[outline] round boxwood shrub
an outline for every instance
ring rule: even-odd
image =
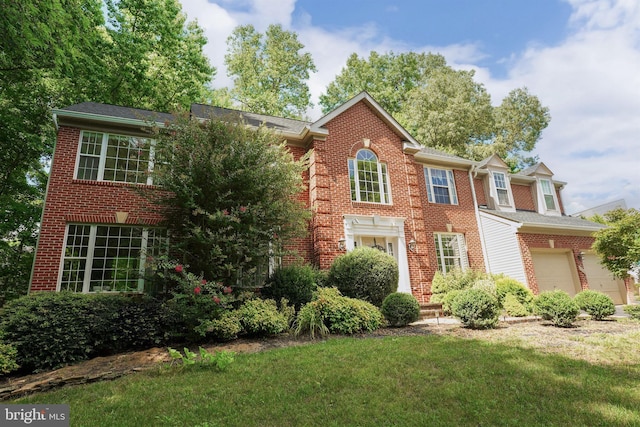
[[[602,320],[606,317],[615,314],[615,306],[612,299],[606,294],[592,290],[585,290],[574,296],[574,301],[582,311],[583,310],[595,320]]]
[[[371,303],[379,308],[385,297],[398,289],[399,272],[397,262],[392,256],[373,248],[361,247],[336,258],[330,268],[328,280],[330,286],[338,288],[344,296],[360,299]]]
[[[279,301],[283,298],[287,299],[298,311],[301,306],[311,301],[313,294],[317,287],[316,285],[317,273],[310,265],[291,265],[278,268],[270,276],[261,290],[261,294],[264,298]]]
[[[433,278],[431,288],[432,296],[430,301],[435,302],[442,302],[445,295],[454,290],[462,290],[470,288],[479,280],[489,278],[486,273],[481,272],[470,269],[452,269],[446,273],[446,275],[439,271],[437,271]]]
[[[483,329],[492,328],[497,325],[500,311],[500,306],[496,298],[484,290],[480,289],[467,289],[460,292],[452,302],[452,312],[454,316],[458,317],[464,326],[473,329]]]
[[[441,301],[434,301],[435,297],[430,300],[433,302],[442,302],[442,307],[443,313],[446,317],[452,315],[452,303],[457,296],[463,291],[461,290],[451,290],[441,298],[440,297]]]
[[[565,291],[557,290],[543,292],[534,299],[534,312],[546,320],[551,320],[554,325],[560,327],[570,327],[576,319],[580,311],[579,307]]]
[[[289,319],[287,314],[278,310],[277,303],[273,300],[269,300],[253,299],[245,301],[243,305],[236,311],[243,329],[245,333],[255,336],[262,336],[275,335],[283,332],[289,328]]]
[[[503,307],[505,311],[508,316],[519,317],[523,317],[529,315],[529,311],[518,299],[515,295],[509,293],[505,295],[503,303]]]
[[[397,327],[407,326],[410,323],[417,321],[420,315],[420,306],[417,300],[413,295],[406,293],[401,293],[397,292],[388,295],[384,300],[381,307],[381,312],[387,320],[390,326]]]
[[[504,276],[505,277],[499,277],[495,280],[497,296],[501,304],[504,304],[505,296],[508,294],[515,296],[520,303],[528,310],[530,311],[534,298],[533,292],[522,283],[513,278]]]

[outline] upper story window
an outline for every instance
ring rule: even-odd
[[[433,168],[425,168],[424,171],[427,185],[428,201],[432,203],[451,204],[458,204],[457,194],[455,187],[454,175],[452,170],[439,169]]]
[[[351,197],[352,201],[391,204],[389,187],[389,183],[386,164],[379,162],[377,157],[371,150],[363,149],[357,152],[355,159],[349,159],[348,163],[351,192]]]
[[[466,269],[468,266],[468,262],[464,237],[464,235],[457,233],[435,233],[434,236],[436,251],[438,270],[445,274],[454,269]]]
[[[153,168],[153,141],[145,138],[104,133],[83,131],[81,135],[80,146],[77,163],[76,178],[83,180],[111,181],[133,183],[152,184],[150,173]]]
[[[554,189],[550,181],[545,179],[541,179],[540,182],[541,191],[544,198],[545,204],[547,210],[557,210],[556,205],[555,198]]]
[[[511,205],[509,198],[509,194],[506,177],[504,173],[498,172],[493,172],[493,176],[494,182],[496,188],[498,200],[499,205],[507,206]]]

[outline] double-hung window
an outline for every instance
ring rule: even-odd
[[[153,167],[153,141],[145,138],[96,132],[83,131],[81,135],[80,146],[77,163],[76,178],[82,180],[110,181],[143,184],[152,184],[151,174]]]
[[[468,266],[468,262],[465,243],[463,235],[458,233],[435,233],[434,236],[436,251],[438,270],[445,274],[454,269],[466,269]]]
[[[62,270],[60,280],[60,290],[67,290],[75,292],[97,292],[101,291],[118,292],[140,292],[144,290],[144,275],[148,257],[153,257],[166,253],[167,241],[165,229],[130,226],[69,224],[67,230]]]
[[[540,186],[547,210],[556,210],[555,198],[553,186],[549,180],[541,179],[540,182]]]
[[[457,205],[458,203],[457,195],[455,187],[454,175],[452,170],[439,169],[435,168],[424,168],[425,179],[427,186],[428,200],[430,203],[451,204]]]
[[[504,206],[510,206],[509,194],[507,186],[507,182],[505,174],[500,172],[493,172],[494,183],[497,191],[498,204]]]
[[[378,161],[377,156],[370,150],[366,149],[362,149],[357,152],[355,159],[349,159],[348,164],[352,201],[363,202],[369,202],[387,204],[391,203],[387,165]]]

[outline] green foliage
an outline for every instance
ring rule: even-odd
[[[483,278],[475,281],[471,288],[474,289],[478,289],[482,290],[486,292],[495,298],[498,298],[497,293],[497,287],[495,282],[492,277],[487,276],[487,278]]]
[[[317,288],[316,281],[317,273],[310,265],[291,265],[278,268],[272,274],[267,281],[265,285],[261,290],[262,297],[278,300],[285,297],[298,311],[302,305],[312,301],[313,293]]]
[[[461,291],[453,300],[451,304],[452,314],[460,319],[461,323],[466,327],[473,329],[483,329],[494,328],[498,323],[500,308],[497,298],[484,290],[480,289],[467,289]]]
[[[6,374],[16,370],[20,367],[19,366],[16,361],[17,359],[17,351],[13,345],[5,343],[3,339],[3,335],[0,330],[0,374]]]
[[[627,305],[625,306],[624,307],[624,311],[632,318],[636,320],[640,320],[640,305]]]
[[[526,306],[522,304],[515,294],[507,293],[504,298],[502,304],[504,309],[508,316],[519,317],[523,317],[529,315],[530,313]]]
[[[580,310],[578,306],[567,293],[561,290],[543,292],[536,297],[534,301],[534,312],[546,320],[551,320],[554,325],[560,327],[570,327],[577,318]]]
[[[115,352],[158,345],[168,341],[169,337],[168,324],[169,313],[165,311],[161,302],[148,297],[135,299],[113,294],[88,295],[63,292],[57,293],[48,292],[26,296],[8,303],[4,308],[0,329],[4,331],[6,342],[10,342],[17,350],[17,363],[26,371],[51,369],[84,360],[92,356],[108,354]]]
[[[578,306],[582,310],[588,314],[595,320],[601,320],[615,313],[615,306],[613,300],[607,295],[603,293],[591,290],[583,290],[574,297],[574,301]]]
[[[234,310],[222,312],[219,318],[202,320],[199,325],[195,327],[195,331],[202,336],[210,337],[217,341],[228,341],[236,339],[243,329],[238,312]]]
[[[336,258],[330,268],[328,280],[329,286],[337,287],[343,295],[368,301],[379,308],[385,297],[391,293],[397,291],[399,276],[398,265],[393,257],[379,250],[366,247],[361,247],[348,252]]]
[[[179,362],[181,367],[200,366],[209,366],[213,367],[219,371],[223,371],[227,369],[229,365],[235,361],[235,352],[224,350],[212,353],[201,347],[199,347],[198,355],[185,347],[183,350],[184,354],[172,348],[167,349],[172,360],[171,365],[172,366]]]
[[[526,308],[530,310],[531,309],[534,298],[533,292],[523,284],[515,279],[504,276],[495,279],[498,300],[503,304],[505,299],[508,294],[515,296],[520,303]]]
[[[157,133],[156,155],[169,163],[156,171],[154,181],[168,191],[155,198],[153,194],[146,192],[159,207],[166,219],[165,224],[171,235],[172,249],[179,258],[187,260],[192,271],[199,272],[208,282],[215,281],[237,288],[239,283],[252,288],[262,285],[270,257],[283,255],[282,249],[292,238],[302,236],[308,231],[306,219],[311,215],[297,196],[304,187],[302,175],[306,167],[306,158],[296,161],[277,135],[263,127],[256,130],[242,125],[231,116],[223,121],[214,119],[201,123],[183,116],[172,125],[169,132]]]
[[[463,290],[452,290],[442,296],[442,294],[437,295],[441,298],[441,301],[434,300],[432,297],[431,302],[441,302],[443,306],[443,314],[446,316],[452,315],[452,304],[455,299]]]
[[[433,279],[431,288],[432,296],[431,300],[434,302],[442,302],[443,296],[453,290],[462,290],[470,288],[476,281],[489,277],[484,273],[468,269],[453,269],[445,275],[438,271],[435,274]]]
[[[604,218],[608,227],[600,230],[595,233],[595,241],[592,248],[599,254],[601,264],[604,266],[618,278],[625,278],[629,276],[629,270],[639,265],[640,259],[640,212],[636,209],[615,209],[605,214]]]
[[[417,321],[420,315],[420,305],[414,296],[410,294],[394,292],[388,295],[384,300],[381,307],[381,311],[384,316],[390,325],[394,327],[400,327],[408,325],[410,323]]]
[[[323,335],[327,333],[342,334],[352,334],[362,332],[369,332],[380,328],[384,319],[382,314],[377,307],[365,301],[347,297],[341,295],[339,290],[335,288],[319,288],[315,299],[311,302],[302,307],[297,317],[295,330],[296,334],[307,333],[314,337],[316,333]]]
[[[513,89],[498,107],[493,105],[484,85],[475,81],[473,71],[453,70],[441,55],[409,53],[400,54],[371,52],[368,59],[352,54],[339,75],[328,85],[326,93],[319,97],[325,114],[360,92],[365,90],[418,140],[428,146],[471,159],[480,160],[495,153],[505,160],[514,170],[534,163],[536,159],[527,156],[533,149],[550,120],[549,110],[541,104],[537,97],[529,94],[526,88]]]
[[[256,113],[283,117],[300,118],[308,107],[312,106],[307,82],[310,72],[315,72],[316,68],[310,54],[300,52],[305,47],[299,42],[296,32],[283,30],[282,26],[272,24],[267,29],[264,35],[257,32],[252,25],[238,26],[227,40],[228,49],[225,58],[228,74],[234,81],[234,86],[231,90],[231,96],[241,104],[243,110]]]
[[[237,310],[241,325],[247,334],[256,336],[275,335],[283,332],[287,330],[289,326],[289,319],[287,314],[279,311],[276,302],[272,300],[253,299],[245,301],[243,305]]]

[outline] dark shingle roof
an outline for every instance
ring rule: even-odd
[[[211,118],[217,118],[234,115],[238,115],[249,125],[258,127],[263,124],[267,127],[281,132],[285,132],[299,134],[303,131],[305,127],[311,124],[310,122],[286,118],[277,117],[247,112],[200,104],[192,104],[191,109],[192,114],[198,118],[204,119]]]
[[[166,113],[120,106],[90,102],[84,102],[66,107],[60,110],[85,113],[120,118],[133,119],[145,121],[161,122],[173,120],[174,116],[170,114]]]
[[[567,216],[550,216],[528,211],[504,212],[480,207],[480,211],[484,212],[529,226],[536,226],[565,227],[568,229],[591,229],[594,231],[607,227],[601,224],[575,217]]]

